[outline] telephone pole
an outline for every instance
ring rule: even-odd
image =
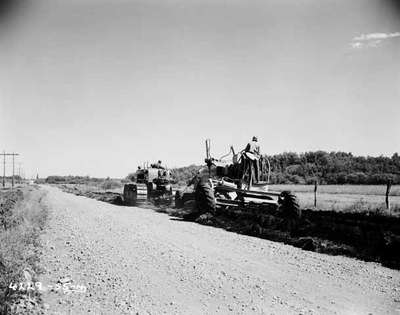
[[[3,179],[2,183],[3,185],[3,189],[5,186],[5,151],[3,151]]]
[[[3,189],[5,186],[5,172],[6,156],[12,156],[13,165],[12,180],[12,189],[14,186],[14,180],[15,162],[15,156],[17,156],[20,154],[16,153],[6,153],[4,150],[3,153],[0,155],[3,155],[3,180],[2,185],[3,183]]]
[[[16,156],[12,155],[12,188],[14,188],[14,181],[15,165],[15,157]]]

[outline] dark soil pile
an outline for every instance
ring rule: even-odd
[[[59,187],[65,192],[74,194],[78,196],[83,196],[101,201],[117,205],[121,205],[123,204],[123,200],[121,194],[113,192],[107,192],[109,191],[104,192],[84,191],[80,190],[76,187],[69,187],[65,185],[60,185]]]

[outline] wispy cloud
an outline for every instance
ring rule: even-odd
[[[367,47],[376,47],[380,44],[385,40],[392,39],[390,38],[400,37],[400,32],[396,32],[392,33],[374,33],[364,34],[357,36],[353,38],[351,43],[350,44],[351,47],[355,49],[359,49]]]

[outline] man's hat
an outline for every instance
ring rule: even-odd
[[[258,141],[257,137],[255,136],[253,136],[252,141]]]

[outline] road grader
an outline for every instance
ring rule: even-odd
[[[134,206],[141,202],[149,200],[159,199],[161,198],[168,199],[172,198],[173,193],[172,189],[171,180],[172,179],[170,170],[166,169],[155,164],[151,164],[150,166],[145,166],[136,171],[133,182],[125,184],[123,191],[123,200],[125,205]]]
[[[267,158],[262,156],[257,156],[244,150],[236,153],[232,145],[228,154],[218,159],[212,157],[210,151],[210,140],[206,139],[206,151],[205,166],[199,170],[184,190],[178,190],[175,194],[175,204],[176,208],[182,208],[186,205],[192,205],[196,214],[208,212],[215,214],[215,212],[222,208],[227,209],[231,208],[250,209],[254,208],[261,209],[271,209],[276,210],[281,209],[288,213],[296,215],[300,212],[295,196],[287,191],[279,192],[269,191],[269,185],[271,169],[270,164]],[[226,160],[227,156],[231,156],[231,160]]]

